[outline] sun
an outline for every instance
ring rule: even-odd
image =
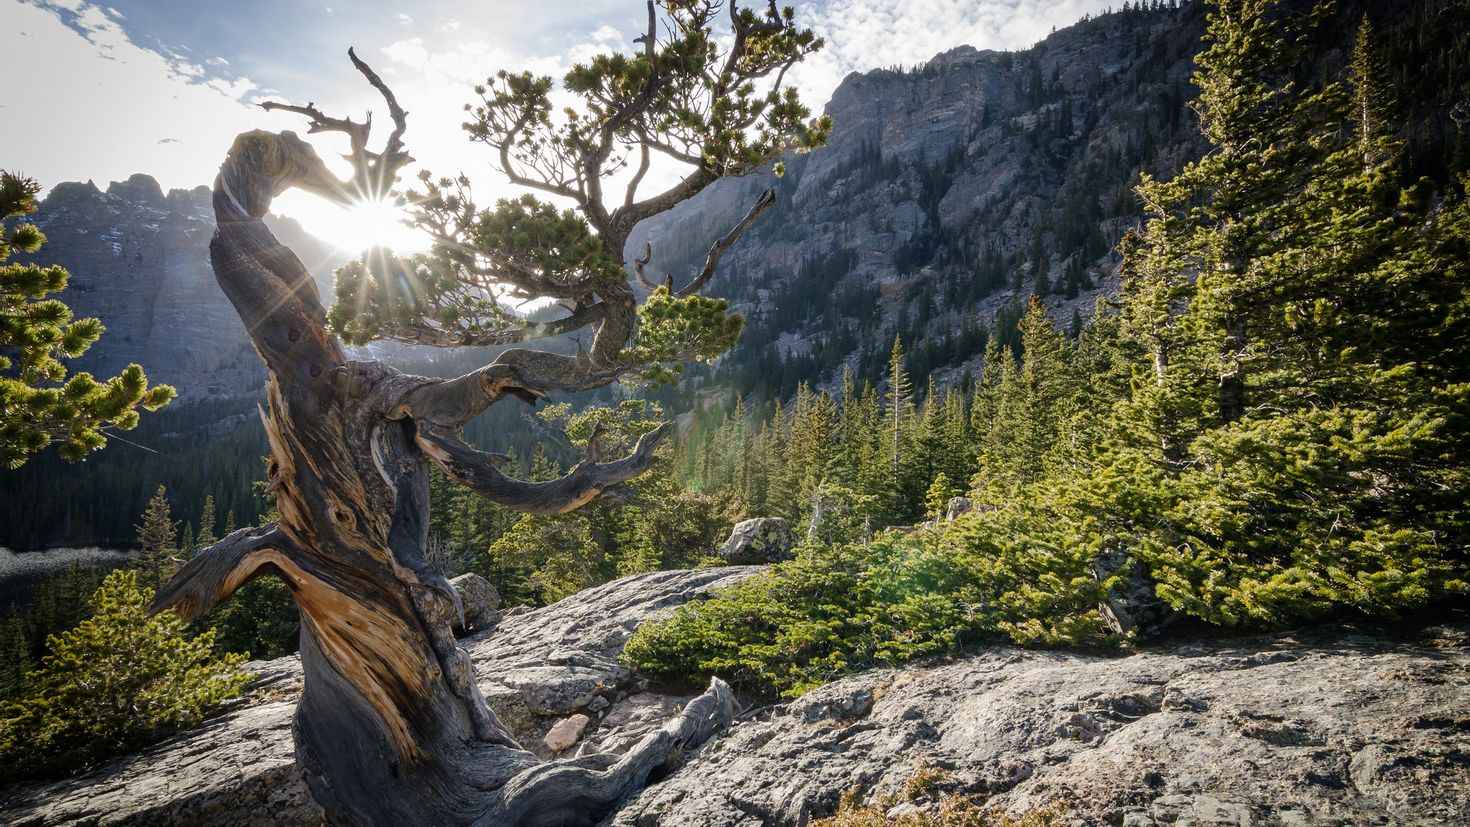
[[[323,199],[296,191],[289,191],[274,199],[273,211],[297,220],[308,233],[346,252],[355,254],[372,247],[387,247],[400,254],[426,250],[431,244],[425,232],[403,224],[407,214],[390,200],[366,201],[349,208],[344,208]]]

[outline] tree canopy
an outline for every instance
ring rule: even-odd
[[[559,87],[577,103],[563,108],[552,103],[558,87],[551,77],[501,71],[476,88],[465,128],[471,140],[491,150],[490,164],[510,181],[535,192],[481,208],[466,176],[437,177],[425,169],[402,201],[435,242],[430,252],[404,258],[376,249],[340,270],[332,328],[350,344],[385,338],[440,346],[515,344],[596,326],[596,335],[580,362],[507,354],[501,363],[559,369],[558,390],[586,389],[632,373],[653,382],[670,380],[689,359],[712,359],[732,346],[742,327],[723,301],[698,294],[712,278],[722,255],[774,200],[769,191],[757,199],[746,216],[713,244],[701,269],[676,283],[671,273],[659,285],[644,274],[657,252],[650,248],[632,264],[649,296],[640,306],[628,284],[627,240],[635,224],[685,201],[721,178],[780,170],[778,155],[825,144],[832,122],[824,116],[815,120],[785,79],[787,69],[824,45],[810,30],[797,26],[792,9],[757,12],[732,3],[685,0],[649,6],[648,25],[638,53],[601,55],[571,68]],[[644,184],[657,159],[681,172],[678,182],[658,192],[644,192]],[[532,320],[520,306],[547,299],[558,309],[552,318]]]

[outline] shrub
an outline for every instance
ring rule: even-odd
[[[645,673],[664,678],[695,679],[714,673],[747,691],[796,696],[845,672],[947,652],[968,641],[1003,638],[1022,643],[1069,644],[1109,642],[1096,606],[1111,583],[1097,581],[1089,568],[1096,551],[1066,536],[1048,536],[1031,528],[1046,523],[1013,510],[970,515],[912,536],[889,531],[864,544],[808,545],[799,549],[795,559],[744,580],[699,603],[684,605],[666,620],[644,624],[628,642],[623,659]]]
[[[1060,827],[1065,823],[1063,807],[1056,805],[1030,811],[1018,818],[1012,818],[997,808],[985,809],[967,796],[956,793],[939,797],[938,788],[952,785],[953,779],[941,770],[921,765],[899,794],[883,796],[871,805],[864,806],[860,802],[862,791],[860,787],[851,788],[843,796],[836,815],[812,821],[811,827],[961,827]],[[887,814],[900,804],[930,802],[936,804],[934,813],[923,811],[907,813],[891,818]]]
[[[49,653],[42,661],[40,669],[27,676],[25,693],[17,700],[5,704],[0,722],[0,757],[17,777],[65,772],[138,747],[169,731],[197,724],[212,706],[238,695],[248,676],[239,669],[243,655],[213,656],[213,631],[190,638],[185,623],[171,612],[148,616],[152,590],[138,588],[136,571],[114,571],[92,597],[93,617],[48,640]]]

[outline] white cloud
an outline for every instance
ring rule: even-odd
[[[590,36],[595,43],[608,45],[614,47],[621,47],[623,44],[623,36],[616,28],[608,24],[603,24],[592,32]]]
[[[186,76],[198,67],[174,62],[156,52],[134,45],[116,22],[96,6],[77,0],[59,0],[51,5],[74,14],[85,35],[67,26],[54,12],[21,3],[0,2],[0,32],[25,33],[28,37],[7,37],[0,51],[0,78],[32,77],[32,82],[0,84],[0,106],[29,128],[7,128],[0,138],[0,164],[25,172],[48,186],[66,180],[95,179],[101,186],[140,171],[156,176],[164,187],[192,187],[210,180],[234,134],[254,126],[258,118],[239,98],[254,91],[254,85],[244,79],[216,85],[193,82]]]
[[[934,55],[965,44],[980,49],[1012,50],[1025,49],[1042,39],[1053,29],[1068,26],[1087,14],[1122,5],[1118,0],[910,0],[898,4],[889,0],[830,0],[819,5],[807,1],[799,7],[797,19],[826,40],[825,48],[792,70],[791,78],[814,111],[819,111],[845,75],[851,72],[898,66],[909,67],[927,62]]]
[[[414,20],[408,15],[400,12],[397,16],[397,21],[402,25],[410,25]]]

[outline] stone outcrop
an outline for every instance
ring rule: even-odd
[[[501,604],[501,598],[494,586],[482,577],[473,573],[466,573],[450,579],[450,583],[460,598],[463,610],[463,623],[454,627],[455,634],[460,635],[489,628],[498,621],[500,616],[498,610]]]
[[[619,827],[781,827],[833,812],[843,791],[860,786],[870,800],[898,790],[921,762],[946,772],[945,792],[969,794],[1014,814],[1060,802],[1074,825],[1462,824],[1470,811],[1470,625],[1425,629],[1407,639],[1345,626],[1320,627],[1288,635],[1177,644],[1118,657],[994,648],[943,664],[873,671],[841,680],[738,723],[729,734],[705,745],[684,767],[622,808],[610,823]]]
[[[1157,595],[1157,584],[1149,575],[1143,564],[1120,550],[1104,551],[1093,565],[1094,576],[1101,580],[1116,576],[1117,581],[1103,602],[1097,606],[1103,620],[1114,633],[1145,638],[1156,634],[1179,618],[1181,614]]]
[[[976,506],[970,498],[965,496],[954,496],[948,501],[946,511],[944,517],[946,521],[952,522],[962,515],[976,510]]]
[[[196,825],[200,827],[252,827],[321,824],[321,813],[308,794],[294,760],[290,722],[301,687],[300,661],[292,657],[248,665],[258,676],[248,694],[201,727],[179,735],[138,754],[117,759],[71,779],[0,789],[0,825]],[[588,719],[580,735],[605,747],[627,747],[668,720],[651,715],[645,685],[616,660],[628,636],[646,617],[705,595],[708,589],[753,573],[752,568],[717,568],[633,576],[587,591],[549,607],[505,618],[494,628],[461,641],[473,656],[481,689],[522,743],[548,758],[552,753],[542,741],[556,722],[579,713]],[[688,697],[661,695],[660,710],[674,708]]]
[[[692,753],[684,765],[625,805],[605,823],[610,827],[782,827],[831,813],[843,791],[859,786],[870,800],[895,791],[923,764],[944,771],[941,792],[967,794],[1014,814],[1061,802],[1078,825],[1459,824],[1470,810],[1470,625],[1463,622],[1401,633],[1342,625],[1314,627],[1288,634],[1171,643],[1113,656],[991,647],[940,662],[877,670],[842,679],[786,704],[752,707],[728,733]],[[598,587],[549,607],[506,617],[496,627],[467,639],[483,690],[523,742],[545,757],[621,751],[661,725],[689,698],[677,688],[651,687],[616,660],[631,631],[647,618],[760,569],[724,568],[639,575]],[[23,825],[315,825],[321,822],[293,760],[289,721],[300,689],[300,665],[290,658],[251,665],[259,675],[248,696],[201,727],[75,778],[0,790],[0,823]]]
[[[760,517],[746,520],[736,524],[718,554],[727,563],[734,565],[746,565],[778,562],[790,558],[793,545],[793,531],[788,519],[776,517]]]

